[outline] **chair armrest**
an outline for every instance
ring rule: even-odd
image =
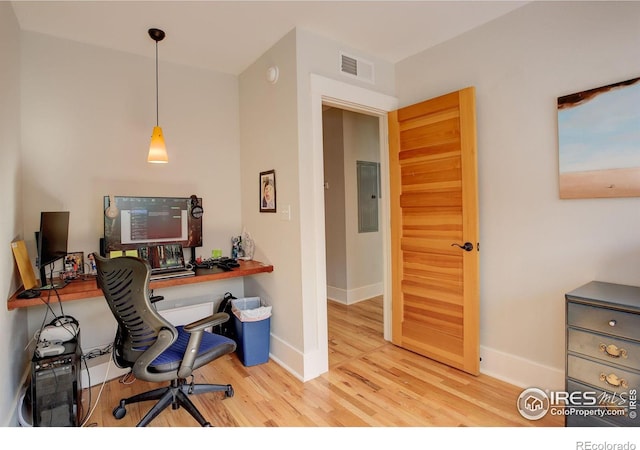
[[[221,312],[183,326],[184,331],[190,333],[189,339],[182,362],[178,371],[178,377],[185,378],[191,375],[204,330],[208,327],[219,325],[229,320],[229,314]]]
[[[177,337],[170,329],[163,328],[158,334],[158,336],[154,344],[149,347],[137,360],[132,368],[132,372],[137,378],[149,381],[163,381],[162,375],[158,375],[148,371],[149,365],[161,354],[169,347],[173,344]]]
[[[186,332],[190,333],[203,330],[208,327],[213,326],[219,325],[228,321],[230,317],[227,313],[222,312],[216,313],[210,316],[188,324],[183,327]]]

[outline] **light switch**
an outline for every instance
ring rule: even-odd
[[[288,204],[282,207],[279,214],[280,214],[282,222],[283,221],[290,221],[291,219],[291,206],[292,205]]]

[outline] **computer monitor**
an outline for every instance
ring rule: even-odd
[[[149,197],[127,196],[104,196],[104,235],[103,254],[108,255],[113,251],[123,251],[137,249],[142,246],[176,243],[185,247],[202,247],[202,217],[194,209],[194,201],[189,197]],[[202,199],[195,197],[196,205],[202,207]]]
[[[41,212],[40,228],[37,234],[37,239],[38,267],[40,271],[40,279],[41,285],[39,289],[49,289],[62,287],[67,283],[62,281],[55,283],[51,279],[51,284],[47,284],[47,268],[51,266],[57,261],[64,258],[67,253],[68,247],[69,211],[56,211],[54,212]]]

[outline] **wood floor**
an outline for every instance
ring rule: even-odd
[[[516,408],[516,400],[522,389],[483,375],[474,377],[397,347],[382,338],[382,298],[375,298],[349,307],[329,301],[329,372],[313,380],[302,383],[273,361],[252,367],[244,367],[235,354],[228,355],[196,371],[196,382],[229,383],[234,386],[235,396],[227,399],[217,393],[192,396],[192,400],[213,426],[226,427],[466,427],[559,427],[564,424],[561,418],[548,416],[538,421],[530,421],[521,417]],[[127,406],[127,414],[121,421],[114,418],[111,412],[120,399],[159,386],[137,380],[131,384],[124,384],[117,379],[106,383],[95,408],[84,426],[113,427],[133,427],[151,406],[150,402]],[[190,427],[199,425],[183,409],[175,410],[168,408],[150,424],[155,427]],[[94,403],[102,386],[94,386],[91,393]],[[86,390],[83,398],[86,405],[88,397]]]

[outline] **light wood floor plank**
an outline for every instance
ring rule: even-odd
[[[246,368],[235,354],[227,355],[197,371],[195,382],[228,383],[234,386],[235,396],[227,399],[220,393],[191,396],[192,401],[214,426],[229,427],[532,427],[562,427],[564,421],[559,417],[546,417],[537,421],[529,421],[521,417],[515,405],[521,389],[485,375],[475,377],[395,346],[383,339],[382,322],[383,308],[381,297],[347,306],[328,301],[329,372],[304,384],[273,361]],[[115,420],[111,412],[121,398],[158,387],[157,383],[148,383],[137,380],[130,385],[114,380],[106,383],[97,405],[86,425],[104,427],[133,427],[152,406],[151,402],[127,406],[127,415],[121,420]],[[184,409],[174,410],[167,408],[151,423],[151,427],[193,427],[198,425]],[[94,404],[101,386],[95,385],[92,390]],[[85,389],[84,402],[89,400]]]

